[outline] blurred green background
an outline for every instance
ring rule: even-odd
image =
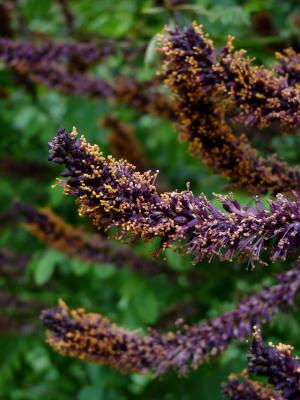
[[[125,106],[113,106],[104,100],[62,95],[37,84],[33,92],[17,81],[11,72],[0,61],[0,249],[28,257],[25,273],[0,274],[0,399],[19,400],[109,400],[138,399],[151,400],[196,399],[209,400],[221,398],[220,384],[230,372],[238,371],[246,366],[246,344],[232,343],[224,354],[183,378],[171,374],[154,381],[150,375],[142,376],[135,374],[121,375],[108,367],[93,365],[74,359],[61,357],[45,344],[44,330],[39,321],[39,313],[42,308],[54,306],[60,297],[73,307],[83,306],[89,311],[101,312],[117,323],[131,329],[155,326],[162,331],[172,328],[177,317],[181,316],[190,324],[213,317],[233,308],[241,298],[273,282],[272,273],[292,266],[292,259],[283,265],[278,263],[265,268],[258,266],[253,272],[237,262],[220,262],[217,258],[193,267],[189,259],[167,250],[165,257],[168,268],[177,271],[177,278],[171,282],[164,276],[146,278],[127,269],[120,271],[114,265],[104,266],[84,264],[48,248],[29,233],[10,211],[12,201],[17,199],[36,206],[48,206],[70,223],[94,231],[87,221],[78,217],[73,199],[64,197],[60,188],[50,188],[60,170],[47,163],[47,144],[61,124],[69,131],[73,125],[93,143],[98,143],[106,154],[110,153],[108,137],[109,131],[101,126],[101,120],[110,112],[132,127],[154,170],[159,169],[165,186],[171,190],[183,190],[188,180],[195,195],[203,192],[211,199],[213,192],[226,193],[230,190],[225,180],[216,175],[189,155],[185,144],[180,144],[172,124],[157,117],[139,113]],[[141,80],[151,78],[160,67],[161,61],[155,50],[155,38],[165,25],[186,24],[194,20],[201,22],[218,47],[222,46],[228,34],[236,35],[236,46],[245,48],[260,63],[271,65],[274,60],[274,52],[290,46],[300,51],[300,1],[255,0],[243,1],[212,0],[184,1],[176,9],[167,5],[172,2],[137,0],[102,0],[96,1],[74,0],[68,3],[75,17],[74,40],[91,37],[107,38],[142,47],[143,51],[129,63],[119,52],[90,68],[90,73],[111,80],[118,74],[133,75]],[[58,4],[55,0],[19,0],[18,11],[11,21],[16,38],[30,39],[31,31],[58,40],[71,38]],[[300,162],[299,135],[259,135],[255,132],[248,132],[262,153],[275,152],[292,165]],[[298,311],[275,318],[265,331],[265,338],[287,342],[300,349],[300,317]],[[49,177],[39,179],[23,171],[10,171],[4,167],[3,159],[32,163],[38,168],[50,168]],[[138,243],[134,250],[140,254],[149,255],[155,244]],[[28,303],[24,310],[12,301],[8,304],[1,298],[4,294]],[[250,203],[252,199],[243,193],[235,192],[236,197],[244,203]],[[193,279],[189,279],[192,270],[196,270]]]

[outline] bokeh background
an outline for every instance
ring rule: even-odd
[[[175,273],[176,278],[171,280],[164,276],[144,277],[127,269],[119,270],[114,264],[100,265],[85,263],[50,248],[30,233],[21,218],[11,206],[15,199],[34,206],[49,207],[68,222],[94,233],[87,220],[78,217],[73,199],[64,197],[61,188],[50,188],[61,170],[47,163],[48,153],[47,143],[61,124],[70,130],[73,125],[93,143],[98,143],[106,154],[112,153],[111,130],[103,126],[103,119],[110,114],[131,127],[151,168],[160,170],[162,184],[167,190],[184,189],[188,180],[195,195],[203,192],[211,199],[213,192],[229,193],[228,182],[213,173],[189,155],[185,144],[180,143],[172,123],[137,111],[124,105],[114,105],[102,99],[60,94],[56,91],[24,80],[0,62],[0,370],[0,399],[17,400],[115,400],[136,399],[187,400],[196,399],[209,400],[221,398],[220,384],[230,372],[239,371],[246,366],[247,343],[232,343],[222,356],[204,365],[183,379],[172,373],[156,381],[150,375],[140,376],[136,374],[121,375],[108,367],[95,365],[57,355],[45,342],[45,332],[39,321],[40,310],[55,305],[60,297],[72,307],[84,306],[88,311],[102,312],[124,327],[145,331],[147,326],[154,326],[162,332],[173,328],[175,320],[182,316],[189,324],[211,318],[233,308],[243,296],[254,293],[274,281],[271,273],[289,268],[292,261],[288,260],[284,265],[277,263],[251,271],[237,261],[221,263],[217,258],[192,267],[191,260],[169,250],[163,256],[167,267]],[[10,0],[0,2],[0,35],[23,39],[42,41],[49,37],[59,41],[65,40],[108,39],[115,41],[117,46],[138,49],[127,54],[120,50],[90,68],[88,72],[113,82],[117,75],[132,75],[141,80],[151,79],[160,68],[161,60],[155,49],[157,36],[165,25],[187,24],[195,19],[203,25],[218,47],[222,46],[228,34],[236,36],[236,48],[245,48],[258,64],[272,65],[275,51],[291,46],[300,52],[300,1],[257,0],[241,1],[219,0],[177,1],[174,9],[172,1],[122,0],[102,0],[98,1],[70,0],[68,5],[73,15],[72,25],[67,23],[59,0]],[[299,135],[278,135],[277,131],[259,132],[248,130],[248,135],[263,154],[276,152],[291,165],[300,162]],[[300,350],[300,313],[296,312],[276,317],[265,330],[265,338],[290,343]],[[135,253],[150,258],[156,243],[145,244],[137,243],[134,248]],[[249,204],[253,200],[243,193],[234,192],[241,202]],[[4,29],[7,22],[10,30]]]

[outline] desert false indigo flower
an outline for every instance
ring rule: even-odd
[[[204,160],[206,164],[233,182],[236,186],[243,187],[251,193],[260,194],[269,191],[275,193],[300,189],[300,170],[296,168],[290,168],[284,163],[274,157],[268,158],[259,157],[255,149],[251,148],[244,135],[236,136],[229,124],[223,98],[218,92],[220,77],[216,70],[216,53],[212,42],[203,32],[200,26],[194,24],[182,30],[178,28],[169,31],[162,39],[162,49],[164,64],[162,73],[166,84],[174,95],[175,108],[177,112],[177,128],[181,135],[181,140],[190,142],[190,150],[193,155]]]
[[[116,325],[100,314],[88,314],[82,309],[71,311],[62,301],[56,308],[43,311],[41,318],[43,323],[48,330],[48,341],[52,347],[61,353],[95,363],[105,364],[124,372],[132,371],[142,373],[151,370],[158,376],[170,370],[174,370],[180,374],[186,374],[190,367],[194,369],[211,357],[224,352],[232,340],[236,339],[240,341],[251,334],[254,325],[260,325],[270,321],[278,311],[286,311],[289,307],[294,305],[295,297],[300,289],[300,263],[295,268],[283,274],[278,277],[278,284],[264,289],[260,292],[239,303],[235,310],[226,313],[216,318],[197,325],[188,326],[178,321],[176,332],[170,332],[162,335],[150,328],[147,336],[143,336],[135,332],[124,329]]]
[[[282,76],[287,78],[288,84],[292,86],[300,84],[300,53],[295,52],[293,49],[289,48],[284,50],[281,52],[276,53],[276,56],[278,63],[275,68],[277,73]]]
[[[267,377],[269,383],[273,385],[276,390],[280,391],[284,399],[292,400],[300,397],[300,365],[297,358],[293,357],[292,354],[293,348],[288,345],[280,344],[276,346],[271,343],[264,345],[261,335],[260,330],[256,329],[253,335],[253,340],[248,353],[248,369],[249,373],[259,376]]]
[[[36,83],[42,84],[50,88],[55,89],[65,94],[78,94],[82,96],[96,97],[110,100],[115,103],[124,103],[141,111],[167,118],[174,118],[174,114],[172,106],[164,94],[159,90],[160,80],[156,79],[140,82],[131,77],[118,77],[111,83],[96,77],[74,71],[70,71],[63,67],[59,61],[61,59],[71,61],[70,67],[72,67],[72,59],[77,66],[77,64],[88,65],[95,62],[114,51],[114,45],[109,43],[102,45],[92,42],[83,43],[69,42],[59,44],[52,42],[36,46],[29,42],[15,41],[4,39],[0,39],[0,60],[7,65],[7,67]]]
[[[244,371],[239,375],[232,374],[228,377],[228,381],[222,384],[222,394],[225,399],[236,400],[286,400],[280,394],[275,392],[271,386],[264,385],[263,383],[255,381],[249,378],[246,372]]]
[[[50,88],[55,89],[65,94],[72,94],[74,93],[83,96],[98,97],[106,99],[113,96],[113,89],[111,85],[103,79],[95,78],[76,72],[71,73],[61,66],[55,64],[39,63],[32,68],[31,64],[22,62],[17,64],[6,64],[14,70],[30,79],[32,82],[42,84]]]
[[[64,68],[54,65],[39,64],[34,69],[25,71],[33,82],[42,84],[50,88],[56,89],[64,94],[77,94],[81,96],[86,96],[95,98],[106,99],[118,104],[123,103],[132,107],[140,111],[159,116],[172,117],[173,113],[172,107],[164,95],[160,91],[155,89],[155,81],[139,82],[132,78],[126,77],[118,77],[113,84],[102,79],[79,73],[66,71]],[[22,66],[16,68],[22,71]]]
[[[131,43],[127,41],[120,43],[112,40],[96,39],[87,39],[80,41],[66,40],[59,42],[48,38],[41,42],[39,41],[18,40],[6,37],[0,39],[0,60],[11,67],[20,68],[23,64],[32,69],[39,63],[43,63],[47,64],[52,63],[66,63],[69,70],[80,70],[84,71],[88,67],[98,62],[102,61],[107,57],[116,53],[122,53],[126,59],[141,52],[141,48],[137,48]]]
[[[286,77],[276,77],[273,72],[258,66],[253,66],[251,58],[245,58],[245,50],[234,51],[232,42],[233,38],[229,37],[226,45],[222,50],[219,63],[213,68],[219,79],[220,86],[229,97],[240,109],[239,120],[244,121],[249,124],[257,124],[261,127],[267,126],[273,122],[280,122],[282,126],[294,131],[300,125],[300,89],[295,86],[289,86]]]
[[[58,63],[62,61],[66,61],[70,62],[74,59],[85,65],[90,65],[101,60],[116,51],[113,42],[107,41],[96,41],[76,42],[70,41],[60,42],[56,42],[49,40],[36,44],[30,41],[20,40],[16,40],[5,38],[0,38],[0,57],[1,61],[13,67],[23,64],[27,64],[32,67],[39,63]]]
[[[118,268],[128,267],[134,271],[149,276],[161,273],[171,274],[171,271],[159,260],[150,260],[140,257],[135,254],[125,245],[120,247],[115,245],[115,243],[97,235],[86,235],[83,231],[68,224],[65,221],[48,209],[37,209],[29,205],[21,203],[16,203],[14,207],[17,212],[25,219],[27,228],[31,233],[44,242],[50,247],[60,251],[74,258],[77,258],[85,262],[101,264],[106,263],[113,263]]]
[[[79,205],[79,214],[91,217],[94,226],[108,228],[118,227],[119,238],[128,237],[149,240],[155,237],[161,237],[161,248],[176,247],[176,243],[184,242],[181,248],[188,253],[193,254],[195,264],[207,257],[219,255],[221,259],[230,259],[239,254],[245,255],[251,264],[254,260],[259,260],[262,250],[266,248],[272,251],[272,260],[279,259],[284,260],[289,252],[298,248],[300,240],[300,197],[295,192],[293,200],[279,194],[275,201],[269,201],[269,206],[266,210],[257,198],[255,207],[241,206],[237,201],[221,195],[217,196],[222,204],[225,212],[218,209],[203,195],[195,197],[191,191],[158,193],[155,184],[157,174],[153,175],[150,171],[142,173],[136,171],[134,166],[123,160],[117,161],[110,156],[105,159],[97,145],[90,145],[82,135],[80,139],[76,138],[76,130],[69,134],[64,129],[60,129],[49,144],[49,160],[66,166],[66,171],[62,174],[65,178],[58,181],[64,188],[65,193],[76,197]]]
[[[27,64],[14,65],[14,69],[28,77],[32,82],[42,84],[52,89],[56,89],[64,94],[75,94],[95,98],[106,99],[115,104],[124,103],[140,111],[155,115],[170,117],[172,114],[172,108],[168,101],[162,93],[155,88],[155,81],[139,82],[132,78],[126,77],[117,77],[113,85],[105,80],[80,73],[74,72],[69,72],[63,67],[52,64],[39,63],[33,68],[29,68]]]

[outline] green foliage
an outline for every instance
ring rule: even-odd
[[[62,254],[52,250],[49,250],[38,253],[36,253],[34,259],[33,257],[31,264],[27,267],[33,271],[34,281],[38,286],[42,286],[49,281],[55,270],[55,268],[59,262],[64,260],[65,257]],[[71,270],[75,273],[75,271]]]
[[[175,318],[171,311],[178,306],[195,302],[197,311],[184,317],[188,323],[198,322],[232,308],[243,295],[252,293],[271,281],[270,273],[290,267],[290,262],[250,271],[238,263],[222,263],[216,258],[193,267],[189,259],[167,249],[164,255],[168,268],[177,274],[174,280],[161,276],[145,278],[126,269],[121,271],[114,265],[92,265],[71,258],[42,244],[18,223],[1,226],[0,246],[30,257],[23,279],[0,277],[0,290],[39,305],[23,323],[34,328],[7,334],[0,331],[0,399],[15,400],[128,400],[134,399],[189,400],[196,399],[211,400],[220,398],[220,382],[231,372],[240,370],[246,365],[244,344],[233,343],[223,356],[182,379],[170,374],[157,382],[150,376],[129,375],[123,376],[104,366],[91,365],[74,359],[64,358],[54,353],[45,342],[44,330],[39,323],[39,313],[41,308],[55,305],[60,297],[74,307],[84,306],[89,311],[101,312],[127,328],[140,328],[146,333],[146,326],[156,326],[162,330],[174,327]],[[113,106],[101,100],[62,95],[41,86],[36,86],[36,96],[32,96],[25,87],[17,83],[13,74],[0,64],[0,88],[5,90],[6,96],[0,98],[0,158],[8,157],[23,161],[33,161],[50,169],[50,176],[40,181],[29,175],[24,177],[0,176],[0,213],[7,213],[13,200],[17,198],[36,206],[49,206],[70,223],[92,230],[88,222],[78,217],[74,201],[64,196],[59,188],[50,189],[58,170],[47,164],[47,144],[61,123],[69,130],[74,125],[94,143],[98,143],[106,154],[110,151],[107,138],[108,133],[99,122],[108,113],[113,112],[132,127],[154,169],[159,169],[165,186],[171,189],[184,190],[188,180],[194,193],[204,192],[210,199],[213,192],[228,192],[227,182],[196,161],[188,154],[186,145],[179,143],[172,123],[147,115],[141,115],[123,105]],[[90,72],[112,80],[118,74],[130,74],[145,79],[153,76],[160,65],[160,57],[155,53],[156,37],[165,24],[184,24],[194,20],[200,21],[218,45],[222,45],[229,33],[237,36],[236,44],[249,50],[250,55],[256,57],[258,63],[270,63],[274,51],[295,44],[299,46],[299,19],[300,11],[298,1],[252,0],[203,0],[187,1],[176,12],[159,7],[149,0],[104,0],[92,2],[81,0],[69,1],[75,15],[75,40],[89,35],[116,39],[121,43],[128,40],[144,49],[133,65],[126,63],[120,54],[113,55]],[[29,29],[61,40],[68,34],[57,2],[50,0],[20,0],[20,10]],[[276,136],[271,140],[253,137],[262,152],[277,152],[290,163],[299,163],[299,136]],[[300,315],[277,318],[267,334],[300,348]],[[155,241],[149,244],[135,243],[135,252],[149,257],[155,248]],[[270,17],[272,28],[268,33],[259,32],[258,14]],[[237,193],[237,199],[249,204],[252,200],[243,193]]]

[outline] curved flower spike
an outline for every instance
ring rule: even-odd
[[[278,195],[275,201],[270,201],[268,209],[264,209],[260,201],[256,199],[256,207],[242,206],[235,200],[225,196],[217,196],[222,204],[225,213],[218,209],[203,195],[195,197],[191,191],[158,193],[155,185],[156,175],[152,175],[150,171],[142,173],[136,171],[134,166],[123,160],[117,161],[110,156],[105,159],[97,145],[90,145],[83,136],[77,140],[75,130],[69,135],[64,129],[60,129],[49,144],[49,160],[66,166],[66,171],[62,174],[65,178],[58,181],[65,189],[65,193],[76,197],[79,205],[79,213],[90,217],[95,226],[107,229],[114,227],[118,229],[117,238],[131,237],[149,240],[155,237],[161,237],[161,248],[171,247],[176,248],[176,243],[183,242],[183,249],[194,256],[194,264],[205,258],[217,255],[222,259],[231,259],[239,254],[246,256],[250,263],[259,259],[263,249],[268,248],[272,253],[272,260],[286,258],[287,254],[296,249],[300,242],[300,196],[294,193],[294,201],[282,195]]]
[[[100,45],[93,42],[82,43],[70,42],[60,43],[50,42],[37,46],[29,42],[24,42],[5,39],[0,39],[0,60],[6,64],[9,68],[28,78],[32,81],[57,90],[65,94],[76,94],[89,97],[107,99],[115,103],[124,103],[142,112],[146,112],[164,117],[173,118],[174,116],[173,107],[163,93],[158,90],[159,80],[155,79],[147,81],[138,81],[131,77],[119,76],[111,83],[103,79],[91,76],[87,74],[76,72],[69,71],[60,64],[60,60],[64,59],[74,61],[74,67],[76,67],[75,60],[78,65],[84,67],[89,64],[93,63],[114,51],[113,44]]]
[[[175,108],[177,112],[177,127],[182,139],[190,143],[190,152],[197,158],[203,159],[207,165],[231,180],[235,186],[241,187],[254,194],[261,194],[269,191],[275,194],[279,192],[287,192],[300,189],[300,170],[296,168],[289,168],[288,165],[274,157],[264,158],[259,156],[255,149],[250,147],[245,135],[236,136],[231,128],[228,113],[228,106],[238,104],[247,116],[246,121],[250,122],[248,114],[255,119],[259,117],[258,111],[251,110],[261,99],[262,95],[254,95],[256,102],[249,97],[251,85],[245,82],[250,78],[248,68],[255,77],[255,70],[247,61],[240,57],[235,63],[241,69],[241,65],[245,65],[243,70],[235,71],[234,77],[232,71],[233,56],[231,52],[223,50],[221,61],[217,64],[217,56],[212,42],[197,23],[182,30],[178,28],[169,31],[162,39],[162,51],[164,58],[163,74],[166,84],[174,95]],[[295,95],[290,103],[284,102],[288,113],[300,113],[299,108],[293,106],[293,102],[297,102]],[[223,91],[227,91],[231,101],[224,99]],[[225,70],[225,62],[231,65]],[[275,100],[270,93],[270,102]],[[281,118],[282,113],[278,113],[276,117]],[[246,86],[249,93],[244,89],[242,85]],[[257,90],[262,86],[257,83]],[[269,76],[271,72],[264,70]],[[266,86],[266,81],[261,79]],[[272,74],[272,78],[277,82],[275,78]]]
[[[82,309],[71,311],[62,301],[56,308],[43,311],[41,318],[43,323],[48,330],[48,343],[60,353],[96,363],[105,364],[124,372],[135,372],[144,373],[149,370],[154,371],[157,376],[174,369],[179,374],[186,374],[191,366],[194,369],[211,357],[224,352],[232,340],[236,339],[240,341],[251,334],[254,325],[259,325],[270,321],[278,311],[286,311],[288,307],[294,305],[295,297],[300,289],[300,263],[295,268],[278,277],[278,283],[240,302],[236,309],[211,320],[192,326],[184,325],[182,321],[178,321],[176,331],[167,333],[162,335],[150,328],[147,336],[143,336],[135,332],[124,329],[116,325],[100,314],[87,313]]]
[[[7,38],[0,38],[0,60],[10,65],[11,67],[26,63],[34,65],[42,62],[45,63],[58,63],[61,61],[66,60],[70,62],[75,59],[83,65],[90,65],[112,54],[115,50],[113,43],[109,41],[87,42],[80,42],[68,41],[57,43],[51,40],[45,41],[39,44],[35,44],[30,41],[20,40],[15,40]]]

